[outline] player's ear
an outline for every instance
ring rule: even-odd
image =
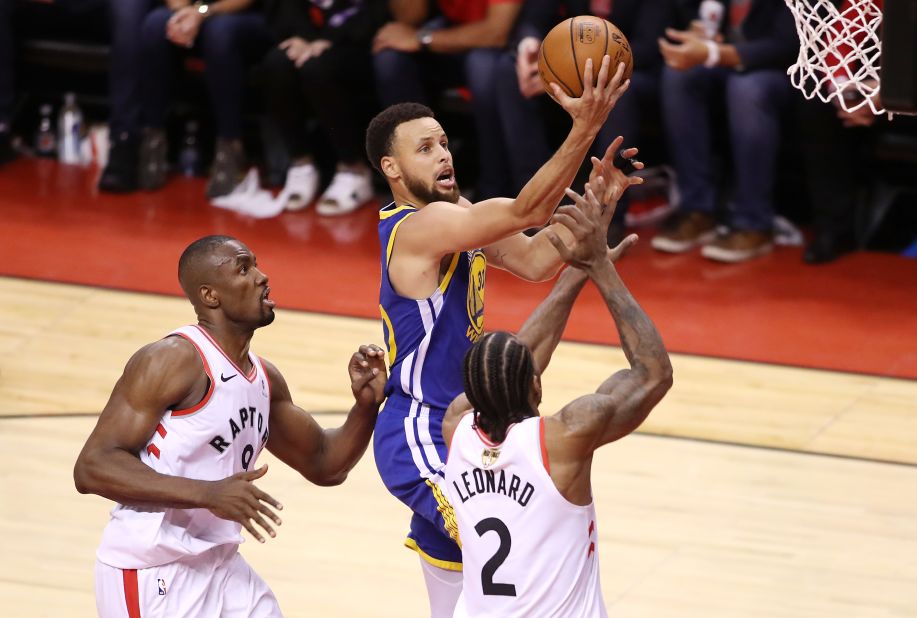
[[[205,306],[212,309],[218,307],[220,304],[219,294],[214,287],[207,285],[201,285],[198,290],[200,302]]]
[[[380,164],[381,169],[386,178],[392,180],[396,180],[401,177],[401,172],[397,162],[393,156],[386,156],[381,159]]]

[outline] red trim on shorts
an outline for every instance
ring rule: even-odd
[[[547,448],[546,449],[545,432],[545,420],[543,416],[539,421],[540,425],[539,430],[539,437],[541,453],[545,469],[550,476],[550,466]]]
[[[204,354],[198,345],[188,336],[180,332],[175,334],[183,338],[192,344],[198,353],[202,361],[205,372],[209,379],[209,387],[207,392],[200,402],[194,406],[190,408],[179,410],[173,410],[171,416],[178,417],[188,415],[196,412],[206,405],[213,393],[215,388],[215,384],[211,370]]]
[[[127,613],[129,618],[141,618],[137,570],[133,569],[131,570],[122,570],[124,590]]]
[[[157,433],[163,438],[165,438],[167,434],[167,430],[165,428],[162,424],[163,423],[159,423],[156,429]]]
[[[147,447],[147,452],[158,459],[160,458],[161,453],[159,449],[156,445],[151,443]]]
[[[237,364],[231,359],[217,342],[207,331],[198,325],[194,325],[214,346],[235,369],[252,384],[257,373],[256,367],[254,362],[252,362],[252,369],[249,375],[241,370]]]

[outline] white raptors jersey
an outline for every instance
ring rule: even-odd
[[[211,336],[200,326],[187,326],[173,331],[172,336],[180,336],[192,343],[200,355],[209,380],[209,389],[199,404],[184,410],[168,410],[140,455],[142,462],[161,474],[211,481],[219,480],[245,470],[254,470],[257,458],[268,438],[270,398],[269,381],[260,359],[252,353],[248,354],[253,368],[247,375],[229,359]],[[141,569],[168,563],[183,557],[199,554],[218,545],[242,543],[241,524],[214,516],[208,509],[181,509],[125,506],[119,504],[113,510],[97,554],[100,562],[122,569]]]
[[[578,506],[567,501],[558,491],[549,474],[543,432],[543,419],[534,417],[513,425],[502,444],[493,444],[473,426],[473,414],[468,414],[460,420],[453,436],[445,469],[449,498],[457,518],[463,557],[463,589],[454,615],[477,617],[606,617],[600,584],[594,505]]]

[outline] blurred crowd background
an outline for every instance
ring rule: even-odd
[[[416,100],[432,107],[448,133],[462,190],[471,199],[514,195],[551,155],[570,125],[565,112],[545,94],[537,72],[537,56],[543,35],[565,17],[591,13],[611,20],[628,36],[636,62],[630,89],[618,103],[594,144],[598,156],[617,135],[640,148],[646,184],[628,193],[608,232],[611,244],[632,227],[654,226],[653,249],[673,254],[697,250],[712,261],[750,261],[783,245],[805,244],[803,261],[817,265],[865,248],[916,254],[917,216],[917,123],[912,116],[875,116],[867,107],[851,114],[818,100],[807,100],[791,86],[787,73],[799,50],[794,21],[783,0],[704,0],[669,0],[215,0],[1,0],[0,15],[0,167],[19,157],[52,156],[69,165],[96,165],[98,191],[123,194],[159,190],[177,175],[206,177],[206,198],[213,204],[264,218],[314,205],[319,216],[340,216],[387,197],[364,154],[364,130],[372,115],[389,104]]]

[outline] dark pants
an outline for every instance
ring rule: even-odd
[[[111,48],[109,73],[110,119],[110,131],[113,138],[117,137],[123,140],[128,137],[137,135],[141,126],[141,83],[144,72],[141,67],[141,43],[140,34],[144,19],[156,3],[152,0],[109,0],[111,32]]]
[[[662,76],[662,110],[671,154],[677,175],[683,210],[713,213],[718,199],[712,153],[713,137],[712,112],[716,98],[725,96],[728,128],[735,182],[731,226],[739,230],[771,231],[774,212],[773,198],[782,114],[791,99],[791,85],[784,70],[760,70],[741,73],[726,69],[709,69],[702,67],[681,71],[665,67]]]
[[[268,113],[280,131],[290,156],[296,158],[312,153],[305,128],[308,111],[314,113],[334,148],[339,162],[352,163],[364,161],[364,132],[370,110],[371,96],[365,95],[365,87],[372,79],[370,56],[367,49],[336,43],[320,55],[305,62],[302,67],[296,68],[284,51],[276,47],[269,51],[263,60],[264,84]]]
[[[500,59],[497,71],[498,102],[501,124],[501,136],[505,143],[512,182],[512,193],[517,193],[553,154],[543,116],[544,97],[525,98],[519,90],[515,67],[515,57],[506,52]],[[631,79],[631,86],[616,104],[596,138],[590,154],[601,157],[612,141],[619,135],[624,135],[624,147],[638,146],[641,118],[644,111],[657,105],[659,86],[658,74],[650,72],[635,72]],[[615,221],[622,222],[626,213],[626,192],[615,213]]]
[[[479,147],[479,171],[477,197],[481,199],[508,194],[510,190],[508,182],[509,173],[502,141],[499,137],[500,127],[496,91],[496,66],[502,52],[497,49],[481,48],[459,54],[407,53],[386,49],[374,55],[373,62],[379,101],[385,107],[397,103],[410,101],[429,104],[426,86],[444,87],[466,84],[471,94],[471,101]]]
[[[14,102],[14,58],[12,24],[13,0],[0,0],[0,133],[9,131]]]
[[[214,113],[217,136],[224,139],[240,139],[242,134],[242,100],[248,65],[260,58],[271,42],[263,15],[257,12],[213,15],[203,23],[193,48],[201,54],[205,63],[205,77]],[[167,7],[160,7],[149,13],[143,21],[140,40],[143,71],[141,121],[144,127],[163,128],[165,124],[174,59],[182,50],[166,38],[166,25],[172,13]]]

